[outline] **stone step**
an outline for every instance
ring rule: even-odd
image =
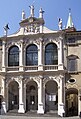
[[[36,117],[40,117],[40,116],[41,115],[41,117],[55,117],[59,117],[57,111],[51,111],[44,114],[42,114],[37,114],[37,111],[29,111],[25,113],[20,114],[22,113],[18,113],[18,110],[14,109],[16,110],[12,110],[8,111],[6,115],[19,116],[23,116]]]

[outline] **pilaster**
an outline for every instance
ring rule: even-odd
[[[21,42],[20,47],[21,45],[20,49],[20,53],[19,62],[19,67],[20,65],[19,70],[22,71],[23,71],[23,39],[22,41],[21,39],[20,44]]]
[[[5,114],[7,111],[7,107],[6,100],[5,96],[6,98],[5,92],[6,94],[5,90],[6,92],[5,87],[5,78],[3,78],[2,81],[2,87],[3,91],[2,89],[3,98],[1,111],[1,114]]]
[[[64,107],[64,90],[63,92],[64,88],[63,90],[64,86],[63,81],[63,77],[60,77],[59,81],[60,81],[58,88],[58,98],[59,96],[58,101],[58,115],[62,117],[63,117],[65,112]]]
[[[5,49],[6,41],[3,41],[2,46],[2,71],[5,72],[6,71],[5,62],[6,57],[5,56],[6,52],[5,54]]]
[[[26,112],[26,84],[24,84],[24,108]]]
[[[39,71],[43,70],[43,39],[42,38],[38,39],[40,40],[40,46],[39,55],[38,59],[39,57],[38,62],[39,67],[38,70],[41,70]]]
[[[79,89],[78,96],[78,115],[80,115],[81,111],[81,89]]]
[[[59,42],[58,55],[58,70],[63,70],[63,47],[62,49],[63,45],[63,38],[61,37],[59,37]]]
[[[23,79],[22,81],[23,77],[20,77],[21,82],[19,86],[19,108],[18,112],[20,113],[24,113],[25,112],[24,108],[24,104],[23,99],[24,98],[23,95],[24,97],[23,92]]]
[[[44,110],[43,97],[43,78],[44,77],[40,76],[40,84],[38,90],[38,109],[37,113],[42,114],[44,114]]]

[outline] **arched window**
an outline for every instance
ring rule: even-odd
[[[53,43],[49,43],[51,44],[46,45],[45,50],[45,64],[48,65],[57,65],[58,63],[58,54],[57,45]]]
[[[38,53],[37,46],[33,44],[31,45],[29,45],[26,49],[26,65],[38,65]]]
[[[19,48],[17,46],[13,46],[9,49],[8,54],[8,66],[19,66]]]

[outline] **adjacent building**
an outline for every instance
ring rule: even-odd
[[[62,29],[62,20],[59,19],[59,30],[55,31],[49,29],[44,26],[45,22],[43,16],[43,12],[42,7],[39,12],[39,16],[37,19],[34,15],[34,5],[30,6],[30,15],[27,19],[23,10],[22,15],[22,19],[20,23],[20,27],[18,31],[15,33],[11,35],[7,35],[8,28],[8,24],[6,27],[5,31],[6,31],[4,36],[0,38],[0,110],[1,114],[6,113],[9,111],[13,110],[17,110],[18,113],[25,113],[29,111],[37,111],[38,114],[43,114],[51,111],[55,112],[60,116],[71,116],[75,115],[76,116],[80,114],[81,110],[81,56],[81,51],[80,53],[81,45],[81,31],[77,31],[72,22],[71,12],[69,15],[67,25],[65,29]]]

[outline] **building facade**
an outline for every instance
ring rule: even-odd
[[[6,113],[11,110],[17,110],[18,113],[24,113],[30,111],[37,111],[38,114],[42,114],[53,111],[57,113],[60,116],[72,116],[73,113],[76,116],[80,114],[81,110],[81,84],[80,82],[81,68],[80,64],[81,60],[80,61],[81,55],[80,51],[81,45],[81,32],[76,30],[73,25],[72,22],[71,14],[69,14],[68,22],[67,25],[66,29],[62,29],[62,22],[63,21],[59,20],[59,29],[58,31],[54,31],[47,28],[44,25],[45,22],[43,16],[43,12],[42,7],[39,12],[39,16],[37,19],[34,15],[34,5],[30,6],[30,17],[26,18],[25,16],[25,12],[23,10],[22,15],[22,19],[20,23],[20,27],[18,31],[17,32],[13,34],[8,36],[7,34],[8,26],[6,28],[6,33],[2,38],[1,36],[0,45],[0,98],[0,110],[1,114]]]

